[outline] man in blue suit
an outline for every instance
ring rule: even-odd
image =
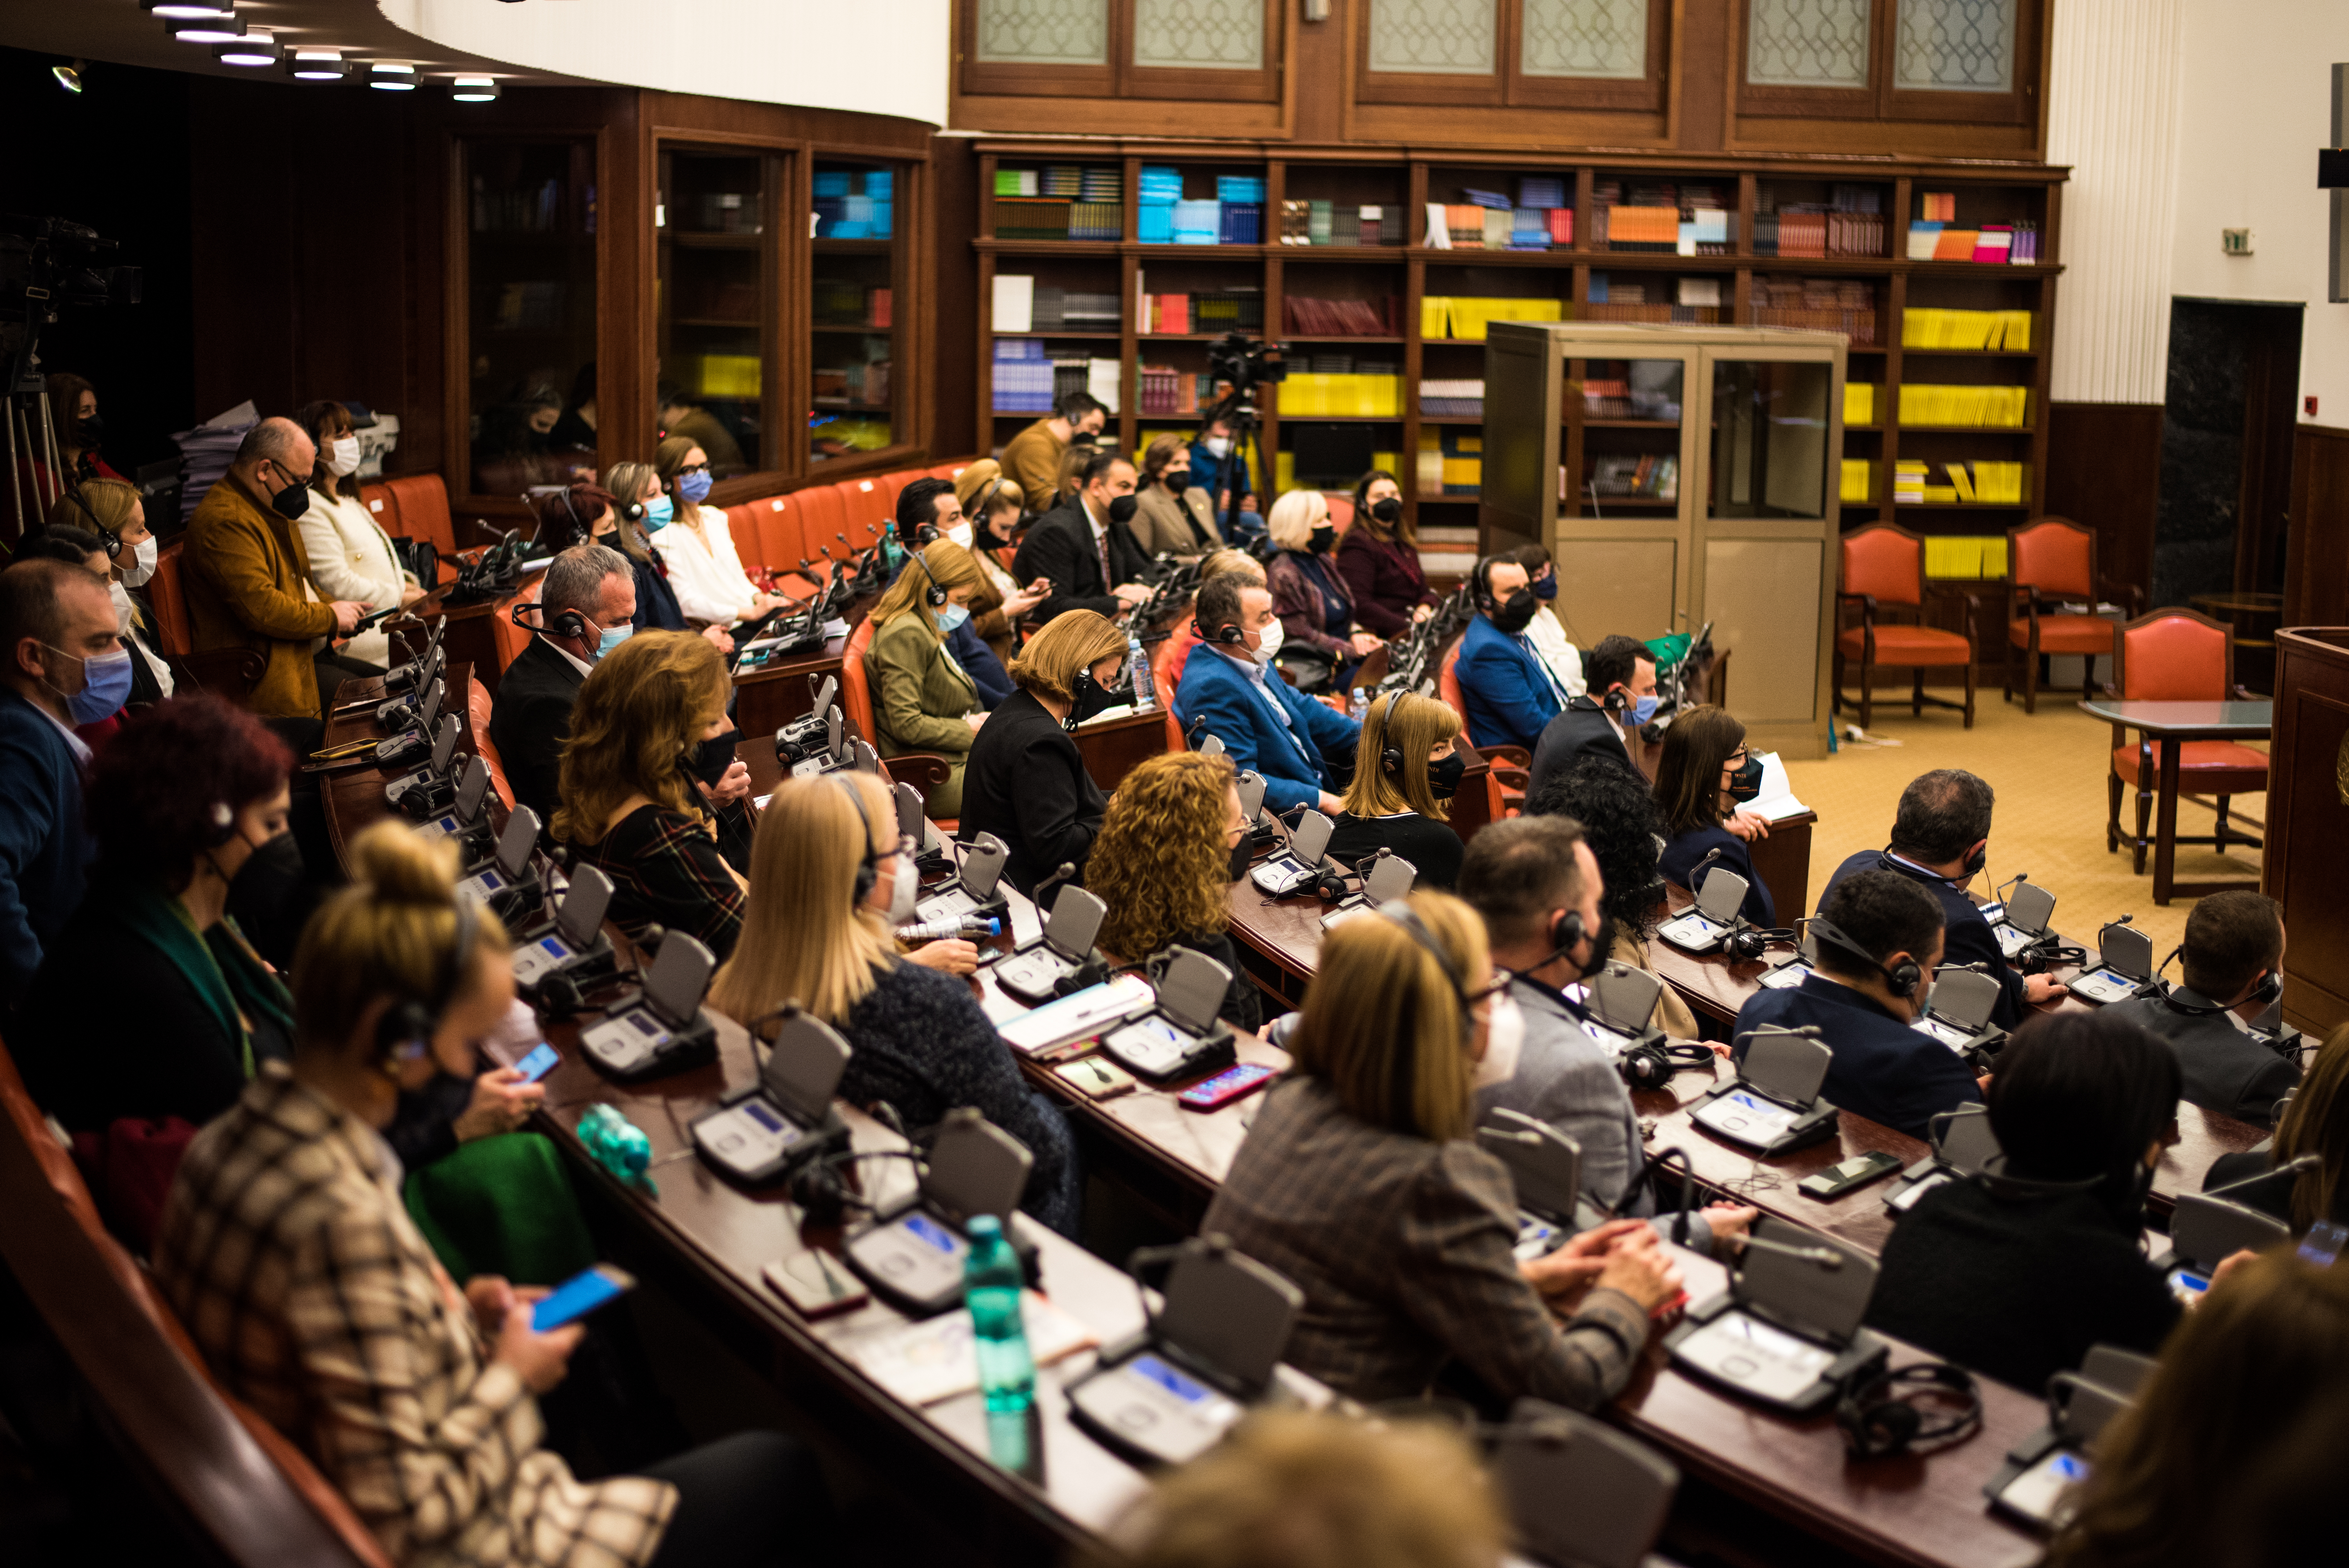
[[[1185,732],[1219,737],[1237,769],[1254,770],[1266,780],[1265,804],[1277,812],[1311,805],[1334,820],[1344,809],[1343,799],[1331,789],[1339,776],[1326,759],[1333,755],[1350,758],[1359,738],[1360,724],[1297,692],[1270,667],[1282,642],[1282,626],[1265,585],[1226,573],[1201,585],[1195,604],[1195,623],[1202,641],[1186,663],[1173,707]]]
[[[5,670],[0,673],[0,995],[11,1003],[22,995],[55,936],[83,897],[89,847],[83,822],[82,772],[91,752],[70,727],[98,721],[118,711],[129,690],[130,655],[118,636],[116,618],[103,579],[62,562],[26,559],[0,573],[0,648],[5,649]]]
[[[2065,994],[2065,986],[2045,975],[2023,976],[2006,963],[1991,925],[1965,890],[1985,865],[1994,800],[1992,788],[1977,776],[1961,769],[1936,769],[1914,779],[1900,797],[1888,849],[1854,854],[1837,867],[1823,892],[1821,909],[1844,880],[1869,870],[1893,872],[1919,883],[1942,911],[1946,928],[1946,964],[1978,966],[2002,987],[1991,1021],[2001,1028],[2013,1029],[2026,1007]]]
[[[1478,614],[1471,620],[1461,644],[1454,672],[1466,707],[1465,717],[1472,739],[1478,745],[1513,745],[1530,750],[1537,745],[1546,727],[1562,709],[1568,696],[1524,634],[1540,603],[1531,592],[1526,568],[1507,554],[1480,559],[1474,574]]]

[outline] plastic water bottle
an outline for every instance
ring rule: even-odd
[[[970,1220],[967,1228],[970,1247],[965,1267],[965,1301],[971,1316],[981,1391],[990,1415],[1024,1414],[1034,1399],[1035,1369],[1025,1333],[1021,1305],[1023,1276],[1019,1262],[997,1217],[982,1214]]]
[[[589,1107],[577,1124],[577,1134],[592,1157],[612,1175],[627,1185],[647,1185],[651,1152],[649,1138],[610,1104],[599,1102]]]
[[[962,915],[899,926],[895,934],[900,940],[913,944],[939,940],[990,938],[1000,934],[1001,924],[999,918]]]
[[[1369,704],[1365,689],[1360,686],[1351,687],[1348,714],[1358,722],[1366,715]]]
[[[1154,686],[1147,655],[1138,634],[1130,632],[1128,639],[1131,686],[1133,693],[1133,707],[1138,710],[1151,708],[1154,702]]]

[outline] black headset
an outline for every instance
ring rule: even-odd
[[[1971,1435],[1982,1422],[1983,1406],[1973,1377],[1962,1368],[1947,1363],[1921,1362],[1873,1377],[1844,1391],[1836,1407],[1836,1423],[1853,1459],[1870,1459],[1905,1453],[1917,1444],[1961,1439]],[[1960,1402],[1955,1411],[1937,1411],[1915,1401],[1917,1394],[1946,1394]]]
[[[1888,966],[1822,916],[1814,915],[1808,922],[1807,930],[1816,939],[1857,958],[1882,975],[1891,995],[1905,1001],[1913,999],[1923,979],[1923,971],[1912,957],[1906,957],[1898,965]]]
[[[1226,624],[1211,634],[1195,616],[1192,625],[1193,630],[1201,641],[1232,646],[1239,646],[1252,641],[1237,624]]]
[[[945,605],[948,598],[948,593],[940,586],[926,564],[926,547],[909,552],[910,559],[921,571],[927,585],[924,592],[926,603],[933,609]]]
[[[378,1064],[387,1074],[396,1074],[400,1062],[425,1055],[461,982],[466,958],[474,945],[480,917],[472,897],[460,891],[453,902],[455,922],[450,946],[429,999],[411,995],[399,999],[378,1021],[375,1040]]]
[[[863,832],[864,847],[856,874],[852,902],[852,911],[861,907],[877,883],[879,854],[871,848],[871,824],[865,811],[861,794],[850,777],[839,772],[823,775],[847,792]]]
[[[89,520],[91,529],[100,540],[104,553],[110,561],[120,552],[122,546],[120,535],[102,523],[82,496],[80,484],[77,484],[62,492],[62,499],[68,500]]]
[[[1398,686],[1389,696],[1380,717],[1381,742],[1381,763],[1383,771],[1400,780],[1403,775],[1404,760],[1402,751],[1392,741],[1391,728],[1393,711],[1404,690]]]
[[[2166,1006],[2171,1011],[2186,1016],[2213,1016],[2231,1012],[2238,1006],[2253,1001],[2264,1008],[2280,999],[2282,993],[2281,976],[2273,967],[2270,967],[2254,991],[2235,1004],[2219,1003],[2192,1004],[2178,1000],[2173,988],[2164,982],[2159,994]],[[2156,977],[2183,954],[2182,943],[2157,965]]]
[[[1474,600],[1479,609],[1489,614],[1497,609],[1490,581],[1490,571],[1504,560],[1499,554],[1493,554],[1479,559],[1473,569]]]
[[[543,614],[547,607],[540,601],[515,603],[509,614],[513,624],[522,629],[585,640],[587,634],[585,618],[574,608],[554,612],[551,618],[539,625],[523,619],[526,613],[535,611]]]

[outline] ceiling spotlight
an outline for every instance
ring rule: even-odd
[[[264,67],[276,64],[280,57],[280,52],[272,33],[249,31],[237,41],[217,45],[213,51],[216,58],[227,65],[251,67]]]
[[[244,36],[244,26],[231,17],[215,17],[201,19],[175,19],[167,22],[167,29],[177,41],[202,45],[216,45],[238,41]]]
[[[153,15],[167,19],[190,19],[229,18],[234,15],[234,6],[231,0],[219,0],[218,4],[206,0],[140,0],[141,8]]]
[[[418,84],[415,79],[416,67],[410,64],[379,63],[369,66],[369,86],[376,89],[394,91],[414,91]]]
[[[87,69],[86,61],[76,59],[68,65],[63,64],[52,67],[52,74],[62,88],[70,93],[78,94],[85,90],[81,73]]]
[[[338,81],[346,79],[350,68],[343,60],[339,51],[313,49],[296,49],[285,62],[287,74],[296,79],[309,81]]]
[[[494,78],[483,77],[459,77],[452,82],[451,98],[456,102],[477,103],[495,101],[501,95],[501,84]]]

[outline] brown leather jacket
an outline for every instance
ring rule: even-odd
[[[320,705],[311,644],[336,632],[334,611],[305,595],[309,563],[296,531],[232,473],[214,484],[201,500],[187,529],[182,575],[193,646],[199,652],[249,645],[266,655],[267,668],[248,702],[253,712],[267,717],[317,717]]]

